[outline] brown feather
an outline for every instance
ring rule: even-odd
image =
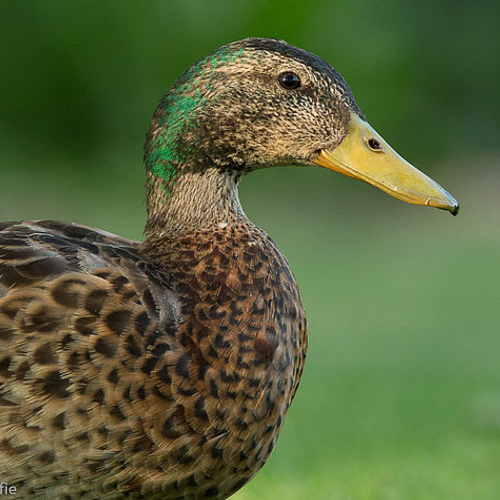
[[[0,478],[18,486],[20,498],[46,498],[48,492],[58,498],[119,498],[132,493],[134,498],[191,498],[204,491],[210,498],[224,498],[242,486],[261,468],[272,450],[300,377],[305,354],[306,325],[301,301],[288,264],[268,236],[251,224],[199,231],[179,238],[150,238],[140,248],[137,243],[82,226],[35,222],[7,225],[0,234],[3,291],[0,300]],[[28,260],[36,272],[28,278],[19,271]],[[282,291],[277,302],[275,291]]]

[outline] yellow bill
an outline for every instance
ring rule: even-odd
[[[433,180],[410,164],[395,152],[373,128],[356,114],[352,114],[349,132],[340,145],[333,151],[322,150],[315,162],[318,165],[354,178],[362,180],[379,188],[394,197],[409,203],[434,207],[450,211],[453,215],[457,215],[459,208],[458,202],[449,193]]]

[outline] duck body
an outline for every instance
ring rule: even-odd
[[[272,450],[301,378],[307,347],[306,320],[301,298],[289,265],[269,236],[250,221],[239,203],[238,186],[243,177],[254,170],[281,165],[322,166],[368,182],[405,201],[458,212],[458,204],[447,192],[396,154],[367,123],[343,77],[320,58],[279,40],[251,38],[223,46],[191,66],[164,96],[154,114],[145,145],[148,214],[144,241],[138,243],[103,231],[69,223],[45,221],[0,224],[0,479],[15,487],[19,499],[225,499],[240,488],[262,467]]]
[[[267,235],[250,223],[207,229],[169,239],[159,238],[143,248],[136,242],[74,224],[44,222],[3,224],[0,239],[3,250],[0,259],[0,319],[1,359],[0,466],[2,479],[16,486],[21,498],[124,498],[225,498],[246,483],[262,466],[272,450],[299,381],[306,353],[306,323],[299,293],[286,259]]]

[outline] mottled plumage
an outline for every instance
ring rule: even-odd
[[[171,240],[157,239],[141,253],[137,243],[79,225],[43,222],[3,224],[0,234],[0,341],[2,346],[0,362],[1,400],[0,425],[1,477],[18,486],[19,494],[32,498],[50,493],[56,498],[120,498],[133,491],[141,498],[170,498],[202,496],[213,498],[236,491],[261,467],[271,451],[302,372],[306,330],[302,304],[288,265],[268,236],[251,224],[197,231]],[[154,253],[157,264],[147,258]]]
[[[255,169],[282,164],[328,166],[331,154],[351,132],[353,124],[366,123],[341,75],[319,58],[278,40],[248,39],[218,49],[188,69],[161,101],[152,121],[145,148],[148,214],[145,240],[140,243],[80,225],[49,221],[4,223],[0,225],[0,480],[16,486],[17,498],[98,499],[224,499],[240,488],[262,467],[272,450],[302,375],[307,345],[306,320],[300,295],[288,263],[269,236],[250,222],[239,203],[237,189],[242,176]],[[289,90],[280,83],[282,72],[293,72],[301,86]]]

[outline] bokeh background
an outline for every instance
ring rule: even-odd
[[[436,179],[458,199],[462,208],[459,216],[399,202],[372,187],[319,168],[281,168],[253,173],[242,185],[240,197],[249,216],[272,235],[291,262],[305,301],[310,327],[310,349],[303,381],[275,450],[267,465],[234,499],[500,499],[500,101],[500,11],[499,2],[427,1],[234,0],[124,1],[5,1],[0,6],[0,219],[51,218],[76,221],[140,239],[145,216],[142,146],[149,120],[161,94],[188,65],[223,43],[248,36],[276,36],[321,55],[343,74],[372,125],[405,157]]]

